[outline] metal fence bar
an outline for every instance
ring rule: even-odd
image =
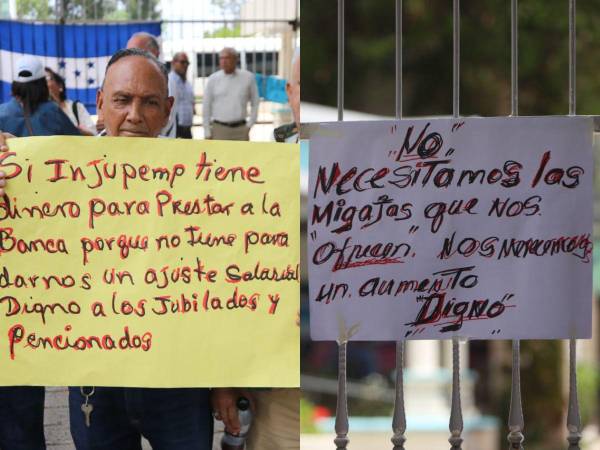
[[[347,436],[349,431],[346,383],[346,370],[347,364],[346,353],[348,341],[345,337],[341,336],[338,342],[338,387],[336,413],[335,425],[336,437],[334,441],[337,450],[344,450],[348,447],[349,440]],[[343,121],[344,67],[344,0],[338,0],[338,31],[337,86],[337,95],[338,121]]]
[[[406,426],[406,418],[403,387],[403,366],[405,343],[403,340],[396,343],[396,375],[394,408],[392,425],[393,435],[391,441],[394,445],[393,450],[404,450]],[[402,0],[395,0],[395,84],[396,100],[395,107],[396,119],[402,119],[402,88],[403,84],[402,71]]]
[[[576,16],[576,0],[569,0],[569,115],[576,115]]]
[[[453,0],[453,117],[459,117],[460,97],[460,0]]]
[[[576,339],[571,339],[569,343],[570,353],[569,362],[570,368],[569,372],[570,376],[569,387],[569,399],[567,421],[567,425],[568,433],[567,440],[569,444],[568,450],[580,450],[579,442],[580,442],[582,436],[581,431],[581,425],[578,401],[576,369]]]
[[[291,17],[288,19],[203,19],[170,19],[160,20],[163,24],[178,23],[189,23],[193,24],[197,23],[216,24],[220,24],[225,22],[237,24],[250,23],[260,24],[265,23],[277,23],[288,24],[293,20],[298,19]],[[130,23],[143,23],[149,21],[156,21],[160,19],[113,19],[71,18],[65,18],[66,24],[109,24],[125,22]],[[57,19],[35,19],[19,18],[14,21],[26,23],[57,24]],[[58,18],[61,13],[59,8],[55,14]]]
[[[391,441],[394,445],[393,450],[404,450],[406,426],[406,418],[403,387],[403,363],[404,357],[405,341],[398,341],[396,344],[396,375],[394,408],[392,425],[393,435]],[[402,119],[402,87],[403,83],[402,74],[402,0],[395,0],[395,82],[396,102],[395,107],[396,111],[396,119]]]
[[[395,81],[396,101],[395,105],[396,111],[396,119],[401,119],[403,114],[402,109],[403,69],[402,38],[402,8],[403,4],[402,0],[396,0],[395,15]]]
[[[569,398],[567,420],[567,425],[568,433],[567,440],[569,444],[568,450],[580,450],[579,443],[581,439],[581,424],[578,400],[576,364],[576,338],[571,338],[569,344]],[[569,115],[576,115],[576,0],[569,0]]]
[[[346,359],[347,341],[340,341],[338,344],[338,384],[337,403],[335,425],[336,437],[334,441],[337,450],[344,450],[348,447],[349,440],[347,436],[349,431],[347,400],[346,389]]]
[[[396,344],[396,381],[395,400],[392,427],[394,434],[391,441],[394,445],[393,450],[404,450],[404,444],[406,440],[405,434],[406,428],[406,420],[404,400],[403,389],[403,366],[405,342],[399,340]]]
[[[454,337],[452,343],[453,355],[452,366],[453,364],[451,410],[449,424],[449,430],[451,435],[448,440],[451,445],[451,450],[462,450],[462,440],[463,423],[460,392],[460,354],[458,337]],[[459,117],[460,111],[460,10],[460,0],[453,0],[453,117]]]
[[[514,339],[512,351],[512,374],[511,397],[509,416],[508,422],[509,428],[509,433],[507,437],[509,444],[509,449],[513,450],[523,450],[522,444],[525,436],[521,433],[524,427],[524,420],[522,410],[520,383],[520,341]]]
[[[460,364],[459,341],[459,337],[454,337],[452,342],[453,358],[453,372],[452,391],[451,410],[449,426],[451,435],[448,440],[451,445],[451,450],[461,450],[463,439],[462,440],[463,423],[461,403],[460,392]]]
[[[518,0],[511,0],[511,115],[516,116],[518,115]]]
[[[508,421],[509,434],[507,436],[510,450],[522,450],[523,446],[524,436],[522,432],[524,427],[524,419],[522,409],[522,402],[520,384],[520,340],[512,340],[512,366],[511,397]],[[511,116],[518,116],[518,8],[518,0],[511,0]]]
[[[337,97],[338,117],[338,121],[343,121],[344,99],[344,6],[345,0],[338,0],[338,40],[337,83]]]
[[[224,22],[236,24],[240,23],[282,23],[289,24],[290,21],[296,19],[295,17],[291,17],[287,19],[238,19],[234,18],[220,19],[187,19],[183,18],[179,19],[167,19],[161,21],[164,23],[207,23],[220,24]],[[103,20],[106,22],[116,22],[114,21],[109,21]]]

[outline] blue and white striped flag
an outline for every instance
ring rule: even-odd
[[[95,113],[96,93],[102,82],[106,65],[112,55],[118,50],[125,47],[128,40],[134,32],[144,31],[159,37],[161,30],[161,22],[71,24],[67,25],[0,20],[0,103],[10,100],[10,87],[13,80],[13,65],[21,55],[27,54],[39,57],[45,66],[54,70],[65,78],[67,89],[67,98],[82,101],[91,113]]]

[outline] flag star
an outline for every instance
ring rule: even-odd
[[[87,81],[89,85],[92,85],[94,81],[94,79],[90,78],[89,77]]]
[[[76,77],[79,77],[81,75],[81,71],[77,70],[75,70],[74,73]]]
[[[64,69],[66,66],[66,62],[64,60],[60,60],[62,61],[59,61],[58,65],[60,69]]]
[[[94,66],[94,62],[90,61],[87,63],[88,68],[93,68]]]

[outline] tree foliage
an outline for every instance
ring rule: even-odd
[[[160,15],[157,9],[158,4],[158,0],[130,0],[126,2],[126,7],[127,15],[129,19],[139,20],[146,19],[158,19]]]
[[[16,0],[17,15],[19,18],[44,20],[54,18],[54,12],[49,3],[48,0]]]
[[[241,37],[242,35],[241,30],[241,26],[239,23],[230,27],[226,26],[221,27],[213,31],[208,31],[204,33],[204,38],[220,38]]]
[[[67,20],[95,19],[118,20],[132,20],[155,19],[159,18],[158,6],[159,0],[41,0],[16,0],[18,18],[43,20],[56,19],[63,17]]]
[[[216,7],[221,10],[224,17],[235,18],[239,18],[241,13],[241,8],[246,0],[211,0],[211,3]]]
[[[406,116],[447,115],[452,114],[452,2],[445,0],[403,0],[403,111]],[[506,115],[510,113],[510,2],[503,0],[461,2],[461,59],[460,112],[464,115]],[[529,0],[519,3],[519,113],[523,115],[564,114],[568,113],[568,3],[562,0]],[[345,104],[347,108],[394,116],[395,106],[395,47],[393,2],[366,0],[354,0],[346,3]],[[336,104],[337,50],[337,10],[334,1],[326,9],[320,0],[302,0],[302,48],[303,100],[332,105]],[[600,42],[600,12],[598,1],[577,2],[577,113],[582,114],[597,114],[600,107],[600,91],[597,77],[599,61],[595,56]]]

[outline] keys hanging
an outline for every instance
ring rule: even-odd
[[[91,424],[91,414],[93,411],[93,405],[89,401],[90,397],[95,394],[95,389],[96,388],[92,387],[88,394],[83,387],[80,388],[81,395],[85,397],[85,402],[81,406],[81,410],[84,415],[85,421],[85,425],[89,428]]]

